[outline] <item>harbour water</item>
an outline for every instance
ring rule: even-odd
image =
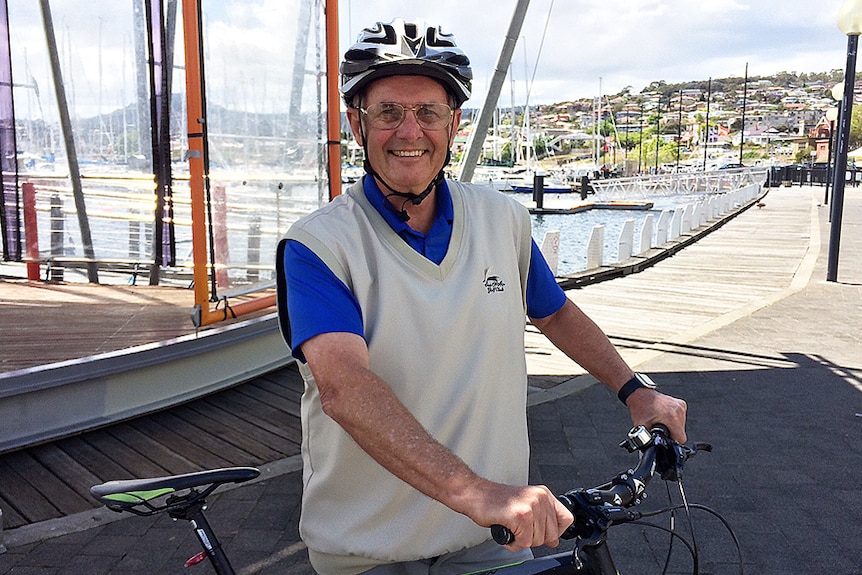
[[[532,237],[540,247],[547,231],[560,231],[559,259],[557,275],[562,276],[585,270],[587,266],[587,248],[593,228],[600,225],[604,227],[604,263],[618,262],[619,237],[626,220],[634,220],[635,238],[639,238],[645,221],[651,213],[655,223],[663,211],[672,210],[703,200],[705,194],[682,194],[655,198],[651,209],[592,209],[569,214],[533,214],[532,219]],[[511,194],[524,204],[532,201],[532,194]],[[572,203],[576,202],[573,196]]]
[[[572,214],[540,214],[532,216],[533,225],[532,236],[540,247],[546,232],[553,231],[560,231],[560,245],[557,275],[566,275],[587,269],[587,247],[592,230],[597,225],[604,225],[604,254],[606,262],[618,260],[618,239],[624,223],[628,219],[634,219],[636,233],[640,230],[648,210],[610,210],[594,209]]]

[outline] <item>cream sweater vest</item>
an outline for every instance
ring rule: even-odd
[[[360,303],[372,370],[383,378],[429,433],[465,461],[477,474],[502,483],[527,484],[529,452],[526,419],[526,372],[524,346],[525,290],[531,249],[530,218],[524,206],[492,189],[449,181],[455,215],[449,250],[439,266],[417,253],[395,233],[365,197],[361,182],[326,206],[294,224],[287,236],[306,245],[350,288]],[[300,366],[306,384],[302,400],[304,485],[300,533],[309,548],[313,568],[326,575],[352,575],[382,563],[427,558],[473,546],[489,539],[489,531],[420,493],[385,470],[360,449],[343,429],[322,412],[317,387],[306,364]]]

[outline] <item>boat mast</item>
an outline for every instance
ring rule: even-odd
[[[98,273],[85,201],[82,188],[81,177],[67,100],[60,65],[49,0],[41,0],[40,4],[50,59],[55,91],[66,150],[67,159],[81,237],[85,257],[87,261],[88,282],[93,283],[99,283]]]
[[[529,0],[518,0],[517,4],[498,59],[485,101],[482,107],[479,119],[474,128],[458,180],[465,182],[471,181],[477,163],[488,131],[499,96],[522,26],[529,4]],[[512,127],[514,131],[514,120]]]
[[[338,0],[327,0],[324,5],[326,36],[326,78],[327,112],[326,120],[327,126],[327,160],[329,183],[329,194],[330,200],[341,194],[341,113],[338,80],[339,76],[338,67],[339,61],[338,22]]]
[[[706,115],[705,127],[704,142],[703,146],[704,148],[703,171],[706,171],[707,165],[708,150],[709,138],[709,119],[710,115],[711,95],[711,76],[708,83],[708,93]]]
[[[595,163],[598,168],[601,164],[601,150],[602,140],[601,133],[602,111],[602,77],[599,77],[599,89],[597,101],[596,112],[595,149]]]

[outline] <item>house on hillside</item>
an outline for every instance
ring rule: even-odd
[[[831,136],[833,132],[833,128],[831,123],[824,114],[814,127],[810,131],[808,135],[813,147],[815,151],[814,163],[825,163],[829,161]]]

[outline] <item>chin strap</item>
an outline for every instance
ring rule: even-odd
[[[367,153],[363,166],[365,171],[370,175],[382,183],[390,192],[384,196],[388,200],[393,196],[397,197],[404,198],[400,210],[397,209],[387,200],[386,205],[395,212],[400,219],[405,222],[409,221],[410,217],[404,208],[407,203],[418,205],[433,191],[436,186],[442,182],[445,177],[444,168],[449,164],[451,157],[451,151],[447,151],[446,159],[443,166],[434,178],[428,185],[423,192],[417,194],[398,191],[391,187],[373,168],[367,158]]]
[[[373,169],[368,158],[367,148],[365,150],[366,139],[363,127],[361,123],[359,128],[363,143],[364,159],[363,166],[366,173],[380,181],[390,192],[384,196],[387,201],[385,205],[394,211],[401,221],[406,222],[411,218],[404,208],[408,201],[414,205],[418,205],[433,191],[436,186],[442,182],[445,177],[444,171],[450,162],[451,158],[451,150],[447,150],[447,154],[443,165],[440,170],[424,191],[419,194],[408,193],[395,190]],[[393,196],[404,198],[400,210],[396,209],[388,200]]]

